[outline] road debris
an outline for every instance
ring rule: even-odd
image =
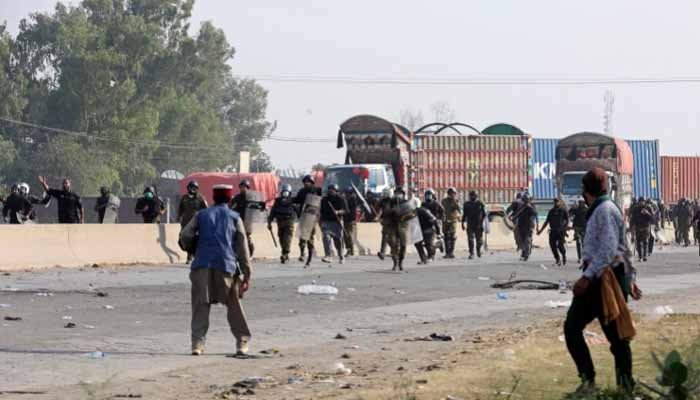
[[[85,356],[91,359],[102,359],[106,357],[106,354],[101,351],[93,351],[95,352],[86,353]]]
[[[509,280],[505,282],[497,282],[491,285],[491,288],[502,289],[510,289],[514,288],[521,289],[544,290],[559,290],[560,286],[559,282],[552,282],[536,280]],[[528,284],[523,287],[518,285],[523,285]]]
[[[288,384],[298,384],[303,382],[304,380],[304,378],[300,376],[292,376],[288,378]]]
[[[659,306],[655,307],[654,312],[655,314],[663,316],[667,315],[672,314],[674,313],[673,309],[670,306],[666,305],[662,305],[664,306]]]
[[[338,289],[332,286],[328,285],[317,285],[311,284],[313,285],[302,285],[298,287],[297,292],[303,295],[338,295]]]
[[[489,281],[493,279],[489,277],[483,277],[481,276],[477,278],[480,281]]]
[[[140,394],[117,394],[112,397],[114,398],[140,398],[144,397]]]
[[[346,336],[340,333],[338,333],[334,338],[334,339],[339,340],[346,340],[347,338]]]
[[[8,308],[12,308],[12,305],[8,304],[6,304],[2,303],[4,304],[0,304],[0,309]]]
[[[351,357],[351,355],[347,353],[343,353],[345,354],[342,354],[340,358],[343,359],[350,359]]]
[[[4,320],[9,321],[22,321],[22,318],[20,317],[9,316],[5,316],[4,319]]]
[[[64,328],[75,328],[76,326],[76,324],[72,322],[68,322],[65,326],[64,324]]]
[[[103,308],[109,310],[113,310],[115,307],[111,305],[104,305]]]
[[[62,320],[66,320],[68,321],[72,320],[72,316],[66,316],[68,315],[64,316],[63,315]]]
[[[340,362],[339,362],[334,365],[334,370],[336,375],[350,375],[352,374],[352,370],[348,368],[346,368],[344,364]]]
[[[54,296],[54,294],[49,292],[39,292],[34,295],[41,297],[50,297]]]
[[[507,300],[509,297],[507,293],[503,292],[498,292],[497,295],[497,299],[500,300]]]
[[[86,324],[83,324],[82,327],[86,329],[95,329],[95,326]]]
[[[562,308],[566,308],[571,306],[571,300],[565,301],[556,301],[550,300],[545,303],[545,307],[546,306],[553,309]]]
[[[407,339],[404,341],[454,341],[454,337],[449,335],[443,334],[433,333],[428,336],[421,337],[417,337],[412,339]]]

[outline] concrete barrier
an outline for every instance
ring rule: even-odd
[[[95,264],[160,264],[185,263],[186,257],[177,244],[180,226],[176,224],[131,224],[99,225],[95,224],[75,225],[49,224],[45,225],[0,225],[0,242],[3,250],[0,259],[0,270],[6,271],[59,266],[64,267],[79,267]],[[254,227],[252,237],[256,247],[255,258],[279,258],[280,249],[274,247],[269,232],[264,224],[259,224]],[[512,232],[499,220],[491,224],[491,233],[487,238],[489,250],[514,250],[514,242]],[[358,223],[358,240],[374,254],[378,251],[381,241],[381,226],[377,223]],[[463,255],[467,248],[466,235],[461,229],[458,233],[457,251]],[[546,232],[539,236],[535,236],[534,243],[537,247],[548,248],[548,236]],[[316,246],[319,255],[323,252],[320,230],[317,227]],[[298,255],[298,240],[295,236],[292,247],[292,256]],[[673,231],[667,230],[666,237],[672,239]],[[415,252],[414,246],[410,246],[408,251]],[[273,223],[273,233],[277,234]],[[573,254],[568,258],[575,259]]]

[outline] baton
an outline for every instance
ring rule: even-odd
[[[272,230],[271,225],[268,229],[271,235],[273,243],[275,248],[278,248],[278,245],[276,239]]]

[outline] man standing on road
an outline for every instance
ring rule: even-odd
[[[550,226],[549,239],[549,244],[557,266],[566,265],[567,260],[566,255],[566,240],[569,221],[569,215],[562,200],[560,199],[555,199],[553,207],[548,214],[545,222],[541,228],[537,231],[538,237],[548,225]]]
[[[531,255],[532,249],[532,238],[534,230],[539,228],[537,212],[532,204],[529,195],[526,194],[522,196],[522,203],[519,207],[517,212],[512,217],[516,224],[515,228],[516,234],[520,241],[521,255],[521,261],[527,261]]]
[[[343,236],[346,252],[345,257],[354,256],[354,239],[356,236],[357,225],[356,220],[358,205],[358,199],[352,187],[346,187],[344,198],[347,204],[348,212],[343,215]],[[362,248],[361,250],[358,245],[358,250],[361,254]]]
[[[344,251],[342,217],[348,213],[347,204],[344,198],[340,196],[337,184],[330,184],[327,189],[327,193],[321,201],[320,214],[320,220],[324,249],[324,256],[322,261],[330,264],[332,261],[332,250],[331,246],[334,245],[338,255],[340,264],[344,264]]]
[[[111,192],[109,188],[103,186],[100,189],[100,197],[96,198],[96,203],[94,209],[98,216],[98,223],[103,224],[106,212],[108,208],[110,208],[117,214],[120,202],[119,198],[111,194]]]
[[[578,202],[578,205],[571,209],[570,213],[572,218],[572,223],[574,231],[574,237],[576,244],[578,262],[580,263],[582,254],[583,244],[585,240],[585,234],[587,217],[588,207],[586,204],[585,199],[581,198]]]
[[[307,175],[303,177],[302,182],[304,186],[297,193],[293,202],[297,211],[297,215],[301,218],[307,195],[310,194],[321,196],[322,194],[321,188],[315,187],[315,181],[311,175]],[[300,239],[299,244],[300,252],[299,261],[302,262],[305,260],[305,252],[308,246],[308,259],[307,264],[308,266],[313,256],[314,248],[316,227],[314,226],[311,231],[309,240]]]
[[[391,202],[392,206],[392,215],[393,217],[390,229],[394,236],[394,252],[392,253],[393,265],[392,271],[404,271],[403,262],[406,255],[409,239],[411,235],[410,228],[410,222],[416,215],[416,203],[406,198],[406,194],[403,187],[397,187],[394,193],[394,197]]]
[[[690,246],[690,236],[689,238],[692,217],[693,215],[691,207],[690,202],[683,198],[677,206],[678,227],[680,243],[685,247]]]
[[[450,187],[447,191],[447,197],[442,200],[442,204],[445,215],[443,227],[444,227],[445,254],[444,258],[448,259],[455,258],[454,254],[456,242],[457,227],[461,219],[460,205],[457,199],[457,192],[455,188]]]
[[[44,189],[48,196],[56,198],[58,202],[58,219],[60,224],[80,224],[84,223],[84,209],[80,197],[72,191],[70,179],[63,179],[62,189],[50,189],[46,178],[40,175],[39,181]]]
[[[574,297],[566,319],[564,328],[567,348],[576,365],[582,383],[574,394],[584,396],[595,392],[595,380],[596,374],[591,356],[583,334],[585,327],[594,319],[598,317],[615,359],[615,368],[618,386],[630,392],[634,386],[632,371],[632,356],[630,341],[634,335],[634,328],[626,304],[627,296],[631,294],[634,299],[641,299],[641,292],[635,284],[636,272],[629,261],[629,257],[622,213],[607,194],[608,178],[604,170],[595,168],[584,175],[582,180],[585,199],[590,206],[585,238],[583,262],[583,275],[573,287]],[[604,299],[607,305],[612,301],[620,312],[618,316],[604,315]],[[608,293],[618,293],[609,297]]]
[[[231,199],[230,208],[238,213],[241,219],[245,222],[246,214],[246,210],[249,206],[249,203],[247,191],[251,188],[250,182],[244,178],[239,184],[239,193]],[[247,240],[249,248],[250,257],[253,257],[255,247],[251,237],[251,232],[246,232]]]
[[[177,220],[180,224],[182,230],[191,221],[198,211],[205,209],[208,207],[206,200],[199,192],[199,186],[197,181],[190,181],[187,186],[187,193],[181,197],[177,214]],[[193,257],[193,253],[188,252],[187,263],[191,262]]]
[[[384,260],[386,247],[389,246],[391,255],[395,254],[395,238],[396,234],[392,229],[393,220],[394,218],[392,210],[393,192],[390,188],[385,188],[382,193],[382,198],[378,204],[377,219],[379,219],[381,224],[381,240],[380,249],[377,255],[381,260]]]
[[[424,194],[424,200],[421,206],[425,208],[430,211],[433,216],[437,219],[438,223],[438,228],[437,233],[442,231],[442,227],[445,216],[444,208],[438,200],[437,202],[436,194],[433,189],[427,189]],[[438,247],[443,253],[445,249],[442,244],[443,242],[438,236]],[[435,236],[430,245],[434,247],[434,252],[432,258],[434,260],[436,243]]]
[[[292,187],[286,183],[281,189],[280,196],[276,198],[270,211],[268,218],[268,230],[272,231],[272,222],[276,220],[277,224],[277,233],[281,248],[280,262],[283,264],[289,261],[289,257],[292,239],[294,234],[294,228],[296,212],[291,194]]]
[[[227,206],[233,194],[233,187],[229,185],[218,185],[213,188],[214,206],[200,211],[196,215],[181,232],[180,242],[187,248],[193,248],[197,235],[195,257],[191,265],[190,279],[191,283],[192,313],[191,329],[192,354],[198,356],[203,354],[208,330],[211,304],[220,303],[226,305],[228,322],[232,333],[236,339],[236,356],[245,356],[248,351],[248,345],[251,335],[240,300],[250,287],[252,269],[248,252],[247,240],[243,222],[238,214]]]
[[[156,190],[153,186],[149,186],[144,189],[143,196],[138,199],[135,206],[135,213],[141,215],[145,224],[159,224],[161,216],[165,213],[165,205],[162,199],[156,194]]]
[[[22,224],[26,220],[28,220],[33,212],[31,203],[23,196],[19,193],[19,185],[16,184],[11,186],[11,194],[5,199],[2,211],[4,222],[11,224]]]
[[[440,227],[437,219],[424,204],[417,208],[416,211],[422,233],[423,239],[422,241],[415,244],[415,246],[420,258],[419,264],[427,264],[434,259],[435,254],[434,239],[435,234],[440,234]]]
[[[520,251],[522,248],[518,230],[516,229],[517,225],[517,220],[515,216],[518,212],[523,204],[522,199],[522,193],[517,193],[516,197],[505,211],[506,217],[512,221],[514,227],[513,231],[514,239],[516,246],[516,251]]]
[[[468,259],[471,260],[474,258],[474,250],[476,250],[477,257],[481,258],[481,250],[483,243],[484,225],[484,221],[487,215],[485,206],[483,202],[479,200],[477,192],[473,190],[469,192],[469,200],[464,203],[463,208],[463,215],[461,225],[462,230],[466,229],[467,233],[469,254]]]

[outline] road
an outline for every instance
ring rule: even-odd
[[[518,279],[573,280],[579,275],[575,265],[560,268],[552,266],[550,253],[537,249],[528,263],[519,262],[514,252],[494,252],[479,260],[440,260],[429,266],[417,266],[414,258],[407,260],[408,273],[389,273],[390,262],[364,256],[331,268],[318,262],[313,268],[304,271],[298,262],[287,265],[269,262],[255,262],[254,285],[243,301],[253,333],[251,352],[272,349],[280,354],[253,360],[241,360],[224,357],[234,351],[234,342],[228,330],[223,307],[214,307],[205,357],[190,357],[189,326],[190,311],[188,271],[185,265],[120,267],[77,270],[57,269],[11,273],[0,277],[0,316],[23,318],[19,321],[0,320],[0,391],[26,391],[38,394],[0,394],[0,399],[107,398],[114,395],[137,392],[145,398],[214,398],[217,388],[250,376],[275,376],[284,381],[277,390],[283,390],[291,370],[301,368],[316,374],[333,369],[341,354],[352,351],[352,361],[346,361],[367,379],[380,377],[387,364],[419,362],[421,356],[404,354],[416,346],[404,340],[436,332],[452,334],[461,339],[484,329],[525,325],[541,319],[563,318],[567,309],[546,307],[546,301],[568,301],[571,294],[548,290],[507,290],[507,299],[497,299],[498,290],[489,287],[492,282],[506,280],[514,273]],[[697,312],[700,301],[700,271],[696,249],[667,248],[653,255],[649,262],[638,266],[646,300],[633,305],[636,312],[653,314],[656,306],[669,305],[677,312]],[[297,295],[298,286],[311,283],[334,285],[340,290],[336,296]],[[86,355],[97,350],[105,353],[105,358],[93,359]],[[442,344],[426,343],[427,354]],[[348,340],[335,340],[338,333],[348,336]],[[308,386],[309,394],[323,388]]]

